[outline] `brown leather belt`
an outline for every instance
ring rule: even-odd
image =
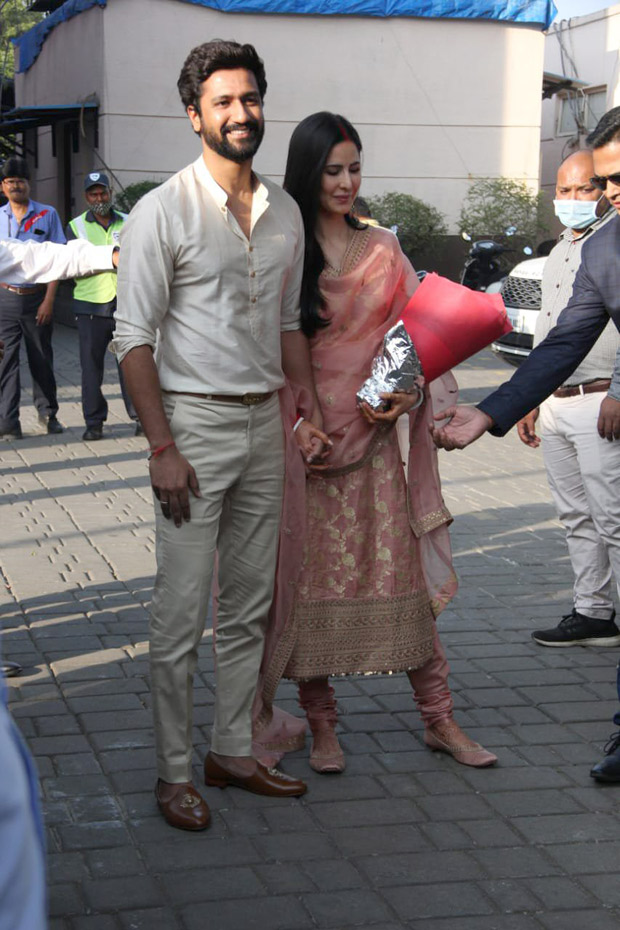
[[[240,404],[248,406],[253,406],[264,402],[273,396],[274,392],[260,393],[246,393],[242,395],[230,395],[212,394],[189,392],[179,392],[169,391],[168,393],[178,393],[206,400],[211,400],[219,402],[227,402]]]
[[[576,396],[580,394],[588,394],[598,392],[608,391],[611,383],[610,379],[605,380],[599,380],[579,385],[560,388],[553,392],[554,397],[564,398]]]
[[[10,292],[21,296],[32,295],[46,288],[45,284],[23,287],[13,286],[3,282],[0,282],[0,288],[4,289]]]

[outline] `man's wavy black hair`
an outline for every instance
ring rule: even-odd
[[[594,149],[600,148],[614,141],[620,141],[620,105],[606,112],[601,118],[592,132],[587,136],[586,141],[589,146]]]
[[[254,74],[261,98],[264,99],[267,87],[264,64],[251,44],[241,44],[232,40],[214,39],[192,49],[185,61],[178,80],[177,85],[184,107],[193,106],[200,113],[201,86],[211,74],[219,70],[246,69]]]

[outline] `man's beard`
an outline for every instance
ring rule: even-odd
[[[108,216],[112,208],[112,200],[105,202],[97,202],[91,205],[91,210],[95,215],[102,216]]]
[[[221,130],[221,137],[205,128],[204,124],[201,119],[201,135],[208,147],[221,156],[236,163],[240,164],[253,158],[261,144],[264,132],[264,124],[254,120],[248,120],[243,124],[230,123]],[[231,131],[242,128],[250,131],[250,137],[234,145],[228,141],[227,136]]]

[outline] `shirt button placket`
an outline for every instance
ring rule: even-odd
[[[249,284],[250,304],[255,305],[257,301],[256,288],[255,282],[256,276],[253,260],[254,247],[250,244],[248,247],[248,262]]]

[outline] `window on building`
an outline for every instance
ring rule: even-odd
[[[607,89],[598,87],[559,97],[559,111],[556,135],[576,135],[579,131],[588,132],[594,129],[601,116],[605,113],[607,106]]]

